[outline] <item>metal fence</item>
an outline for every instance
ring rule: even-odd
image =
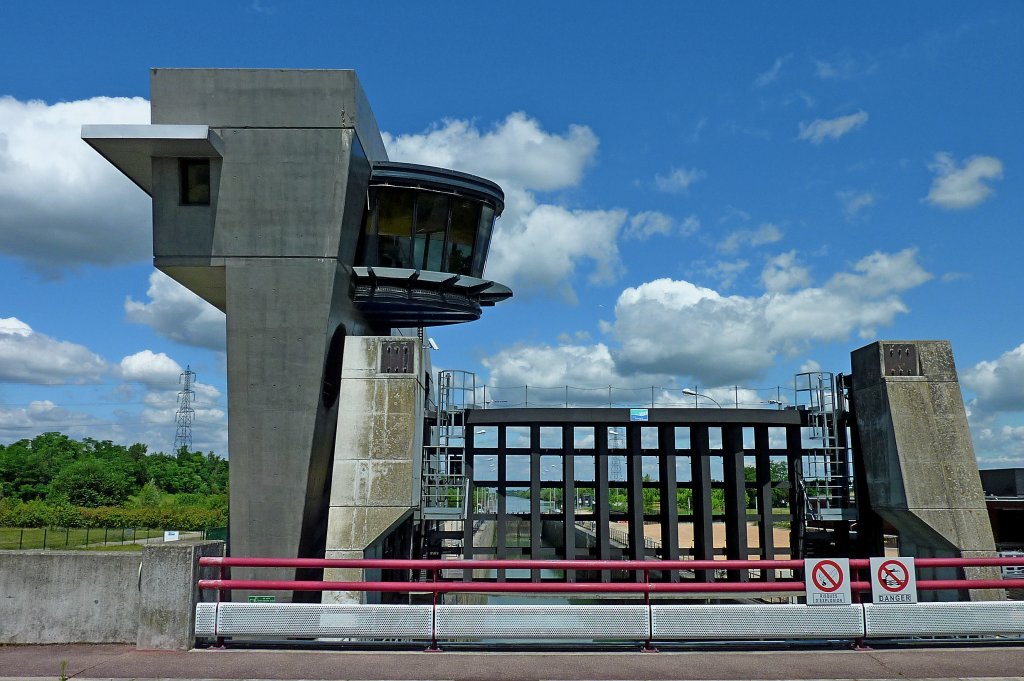
[[[477,388],[476,403],[466,406],[486,409],[535,407],[540,408],[574,407],[645,408],[684,408],[691,407],[780,409],[799,404],[797,394],[793,386],[755,387],[734,386],[710,388],[679,386],[618,387],[614,386],[591,387],[569,386],[539,386],[535,385],[507,386],[482,385]]]
[[[134,544],[141,545],[152,543],[162,543],[165,539],[165,532],[174,528],[80,528],[58,527],[28,528],[0,528],[0,550],[23,550],[38,549],[49,550],[100,549],[105,546],[126,546]],[[219,527],[193,531],[179,532],[178,539],[227,540],[227,527]]]

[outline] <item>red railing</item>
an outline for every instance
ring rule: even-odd
[[[330,591],[459,593],[478,592],[507,593],[735,593],[801,593],[805,591],[804,581],[786,580],[651,582],[649,573],[666,571],[779,570],[799,571],[805,569],[803,560],[678,560],[674,561],[590,560],[511,560],[305,559],[275,558],[222,558],[208,557],[199,559],[202,566],[221,568],[221,579],[199,579],[198,586],[202,590]],[[427,571],[431,576],[430,581],[316,581],[294,580],[236,580],[227,578],[226,569],[231,567],[328,569],[359,568],[366,569]],[[443,581],[438,579],[441,571],[503,570],[504,569],[591,571],[625,571],[642,573],[643,582],[595,582]],[[995,558],[921,558],[914,560],[917,568],[946,568],[1024,566],[1024,557],[999,557]],[[1006,588],[1013,585],[1013,580],[990,579],[917,580],[918,590],[956,590]],[[869,568],[869,559],[850,559],[853,574]],[[869,581],[850,581],[853,592],[867,592],[872,589]]]

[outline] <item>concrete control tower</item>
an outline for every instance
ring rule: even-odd
[[[363,364],[353,372],[423,371],[421,346],[367,344],[366,337],[391,336],[392,329],[456,323],[478,319],[482,308],[512,296],[508,287],[482,278],[494,221],[504,208],[504,192],[491,181],[452,170],[389,162],[373,113],[354,71],[344,70],[153,69],[151,73],[151,125],[84,125],[81,137],[153,198],[154,266],[226,313],[231,494],[231,551],[238,556],[316,557],[324,555],[346,341],[358,341]],[[348,452],[347,459],[369,460],[367,453]],[[416,355],[412,365],[392,355]]]

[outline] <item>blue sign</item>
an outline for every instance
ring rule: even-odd
[[[630,421],[636,422],[637,421],[644,422],[648,422],[648,409],[630,409]]]

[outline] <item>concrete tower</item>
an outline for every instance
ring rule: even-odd
[[[354,71],[308,70],[154,69],[151,73],[152,125],[85,125],[81,136],[153,198],[154,266],[226,313],[231,501],[231,551],[236,556],[323,557],[343,358],[346,336],[388,335],[392,328],[455,323],[479,318],[482,308],[512,295],[505,286],[481,279],[494,219],[504,207],[502,190],[488,180],[448,170],[388,162],[379,129]]]

